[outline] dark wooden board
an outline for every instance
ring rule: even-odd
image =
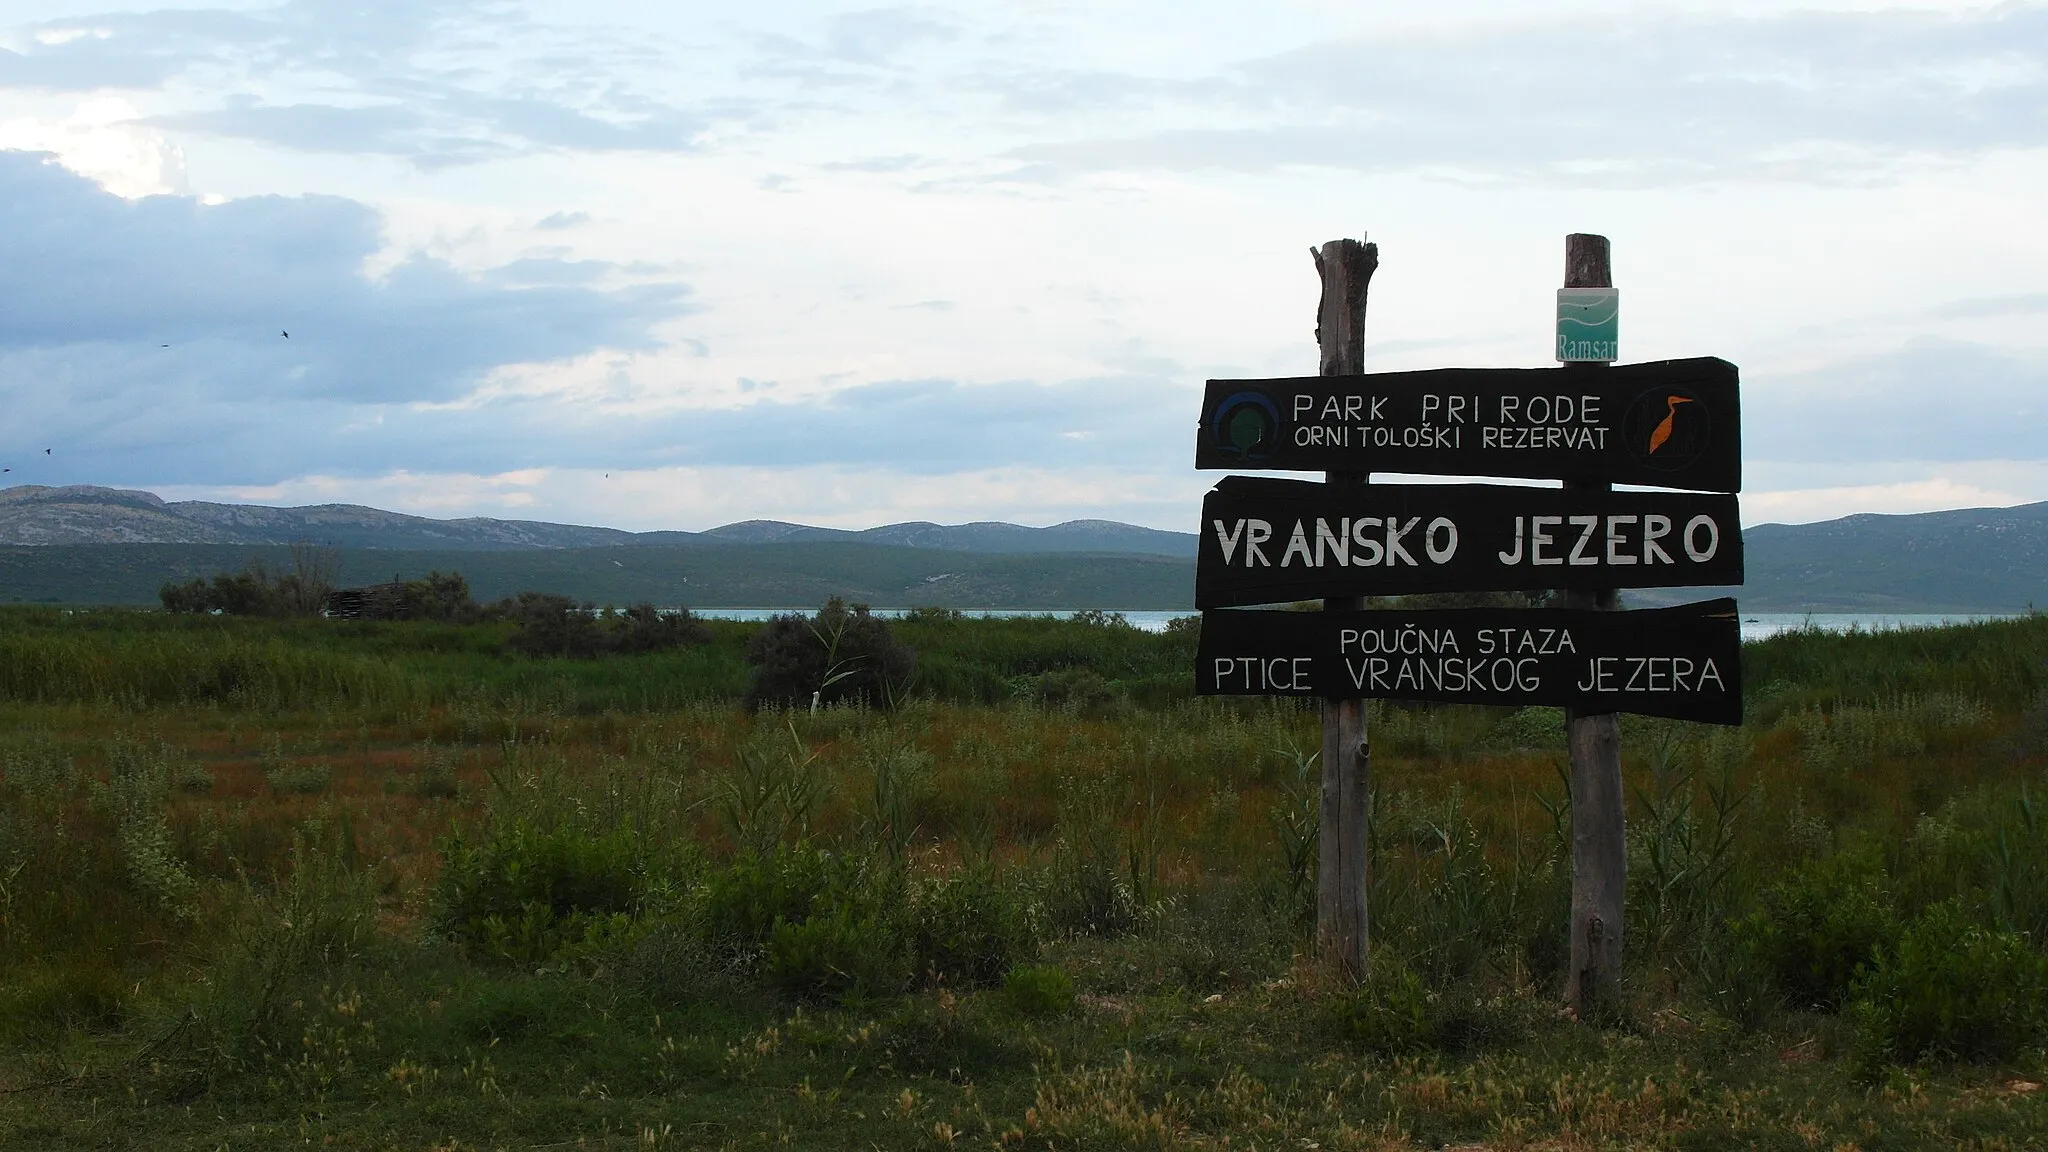
[[[1195,467],[1206,469],[1375,472],[1613,482],[1718,492],[1740,491],[1740,421],[1737,368],[1714,357],[1599,367],[1578,366],[1532,369],[1462,369],[1262,380],[1211,380],[1207,385],[1198,436]]]
[[[1333,597],[1427,592],[1740,585],[1744,576],[1737,496],[1686,492],[1616,492],[1476,484],[1335,486],[1281,478],[1225,477],[1204,499],[1198,550],[1196,606],[1202,609]]]
[[[1741,723],[1740,641],[1734,599],[1716,599],[1672,608],[1626,612],[1560,609],[1467,609],[1324,612],[1229,610],[1204,612],[1195,672],[1197,695],[1279,695],[1376,698],[1515,706],[1552,705],[1587,712],[1625,712],[1731,725]]]

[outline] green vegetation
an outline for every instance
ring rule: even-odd
[[[462,571],[478,600],[489,602],[541,588],[595,603],[749,607],[815,606],[834,596],[890,607],[920,604],[1062,610],[1089,603],[1123,609],[1183,610],[1193,602],[1193,561],[1188,558],[1116,553],[983,553],[846,541],[739,544],[703,541],[678,545],[655,544],[503,551],[334,547],[333,584],[348,587],[424,579],[432,572]],[[162,585],[182,586],[260,564],[270,573],[292,570],[292,549],[282,546],[153,544],[0,546],[0,604],[157,605]]]
[[[2048,836],[2038,806],[2048,767],[2048,617],[1908,634],[1789,634],[1746,648],[1750,725],[1730,731],[1624,717],[1630,819],[1629,972],[1614,1018],[1579,1024],[1558,1014],[1569,884],[1561,718],[1555,711],[1373,706],[1373,972],[1351,988],[1312,960],[1317,715],[1290,702],[1190,699],[1191,630],[1146,634],[1102,613],[1077,622],[920,612],[886,630],[916,656],[884,698],[826,698],[858,613],[798,617],[778,639],[811,660],[781,709],[745,705],[771,626],[704,620],[704,643],[589,658],[508,653],[516,623],[376,623],[14,608],[0,614],[0,1147],[20,1148],[975,1147],[2029,1147],[2047,1142]]]

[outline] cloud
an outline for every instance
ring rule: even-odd
[[[149,123],[305,151],[392,156],[429,170],[545,151],[697,152],[738,134],[803,133],[830,122],[853,153],[823,166],[892,173],[918,166],[935,139],[969,132],[981,157],[959,156],[974,183],[1058,181],[1086,173],[1144,171],[1266,173],[1299,167],[1430,174],[1463,181],[1642,187],[1737,178],[1857,185],[1894,178],[1906,167],[2048,144],[2048,4],[2019,2],[1962,10],[1802,11],[1759,17],[1647,9],[1512,19],[1330,39],[1167,77],[1075,60],[1147,58],[1100,42],[1117,21],[1073,20],[1050,40],[1009,34],[1038,17],[899,6],[848,12],[753,13],[689,32],[691,43],[643,31],[543,24],[516,5],[479,10],[456,0],[293,0],[271,9],[117,13],[25,26],[0,56],[0,89],[173,91]]]
[[[2031,293],[1969,299],[1939,306],[1931,310],[1930,315],[1942,319],[1972,319],[2033,314],[2048,312],[2048,293]]]
[[[2027,497],[2012,491],[1988,488],[1942,476],[1883,484],[1752,492],[1742,497],[1742,511],[1745,524],[1786,523],[1809,523],[1862,513],[1899,514],[1969,508],[2006,507],[2026,501]]]
[[[666,467],[775,469],[838,468],[934,478],[989,468],[1116,469],[1179,473],[1191,464],[1191,431],[1198,399],[1192,392],[1156,381],[1094,380],[1053,384],[964,385],[948,381],[895,382],[850,388],[823,399],[782,402],[770,399],[726,410],[684,407],[668,396],[645,397],[621,381],[611,395],[602,389],[509,394],[453,406],[365,405],[323,399],[296,403],[297,417],[235,412],[213,423],[210,437],[236,450],[222,454],[153,449],[156,483],[264,484],[313,471],[356,476],[391,469],[482,474],[549,468],[621,473]],[[107,436],[154,435],[151,424],[108,429]],[[1186,411],[1187,421],[1159,420],[1159,412]]]
[[[835,17],[830,24],[827,41],[831,58],[852,62],[873,64],[890,61],[912,46],[928,43],[947,43],[957,38],[958,31],[934,9],[895,7],[848,13]]]
[[[208,205],[189,197],[154,196],[126,202],[38,154],[0,153],[0,386],[11,415],[0,450],[19,455],[34,440],[62,441],[80,478],[127,477],[144,484],[267,483],[306,473],[370,474],[399,469],[490,474],[534,468],[881,466],[920,476],[1002,466],[1179,467],[1187,456],[1187,422],[1159,419],[1159,412],[1195,411],[1192,388],[1157,375],[978,385],[949,380],[885,381],[797,399],[771,386],[745,406],[705,410],[669,374],[678,357],[654,330],[693,309],[685,288],[633,266],[532,256],[472,276],[416,254],[372,280],[362,269],[381,249],[381,217],[360,203],[336,197],[252,197]]]
[[[432,169],[552,149],[592,151],[683,151],[720,118],[745,118],[751,111],[740,101],[724,100],[711,112],[693,111],[659,100],[625,76],[653,70],[661,55],[640,36],[540,27],[512,8],[478,9],[454,0],[294,0],[276,7],[245,12],[198,10],[115,13],[28,26],[14,50],[0,50],[0,87],[46,91],[163,90],[182,80],[223,94],[205,105],[165,111],[147,121],[157,127],[247,139],[302,151],[389,155]]]
[[[1148,128],[1023,145],[1011,151],[1026,179],[1103,170],[1266,171],[1297,165],[1368,171],[1436,171],[1486,179],[1639,186],[1729,178],[1787,179],[1823,183],[1877,180],[1914,157],[1959,158],[2048,143],[2048,122],[2037,111],[2048,101],[2048,7],[2005,3],[1956,15],[1923,11],[1807,12],[1764,18],[1669,14],[1577,16],[1567,21],[1400,33],[1321,43],[1245,63],[1210,82],[1185,84]],[[996,79],[1045,101],[1045,78]],[[1076,73],[1071,83],[1100,86],[1104,78]]]
[[[2023,461],[2048,455],[2048,360],[1957,341],[1921,337],[1887,353],[1862,356],[1809,371],[1744,383],[1744,456],[1753,460],[1837,463],[1876,460],[1954,461],[2001,458]]]
[[[36,153],[0,153],[0,387],[12,414],[0,442],[14,451],[52,436],[101,453],[101,463],[135,460],[133,452],[185,475],[210,469],[284,476],[305,467],[304,453],[318,444],[348,443],[361,456],[364,438],[342,430],[360,423],[363,408],[459,398],[504,365],[556,361],[601,349],[656,349],[655,326],[692,311],[686,287],[669,281],[637,282],[612,265],[531,259],[473,278],[436,259],[413,254],[373,281],[362,270],[382,246],[380,216],[360,203],[335,197],[252,197],[211,205],[176,195],[124,201]]]
[[[0,150],[47,152],[57,155],[66,167],[88,177],[115,194],[131,199],[154,194],[182,194],[189,191],[184,153],[157,133],[135,123],[139,114],[127,100],[100,96],[82,103],[68,118],[53,122],[25,116],[0,123]]]
[[[953,22],[935,8],[892,7],[841,13],[824,21],[817,41],[780,33],[761,35],[754,39],[755,58],[744,69],[748,75],[770,76],[818,87],[869,86],[878,74],[898,70],[911,50],[929,44],[944,44],[956,40],[960,34]]]
[[[968,385],[948,380],[895,381],[849,387],[820,400],[783,403],[767,401],[732,410],[676,414],[650,427],[651,443],[681,459],[709,464],[773,466],[805,463],[890,466],[911,473],[934,474],[992,465],[1177,467],[1191,463],[1197,392],[1155,377]],[[1162,419],[1160,413],[1185,412],[1186,420]]]

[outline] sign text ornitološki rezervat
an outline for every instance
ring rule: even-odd
[[[1740,491],[1740,428],[1737,368],[1714,357],[1613,366],[1609,368],[1461,369],[1262,380],[1211,380],[1206,387],[1195,460],[1197,468],[1402,473],[1602,481],[1719,492]]]

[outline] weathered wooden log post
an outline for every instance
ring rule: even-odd
[[[1322,715],[1320,811],[1317,899],[1317,934],[1321,955],[1356,980],[1365,974],[1369,934],[1367,897],[1370,760],[1365,699],[1325,700]],[[1316,335],[1320,350],[1319,373],[1327,377],[1362,373],[1362,339],[1369,282],[1378,264],[1377,245],[1344,238],[1311,250],[1322,284]],[[1367,472],[1326,472],[1326,485],[1354,490],[1368,483]],[[1362,608],[1362,597],[1325,598],[1326,612]]]
[[[1623,954],[1623,918],[1626,876],[1625,817],[1617,717],[1613,713],[1587,714],[1571,711],[1566,722],[1570,761],[1572,880],[1569,971],[1565,996],[1575,1015],[1584,1020],[1615,990]],[[1601,235],[1573,234],[1566,238],[1565,288],[1612,288],[1610,241]],[[1620,597],[1614,589],[1565,592],[1560,596],[1566,608],[1618,610]],[[1566,489],[1609,491],[1607,481],[1565,480]],[[1607,365],[1592,363],[1571,366],[1573,371],[1602,372]]]

